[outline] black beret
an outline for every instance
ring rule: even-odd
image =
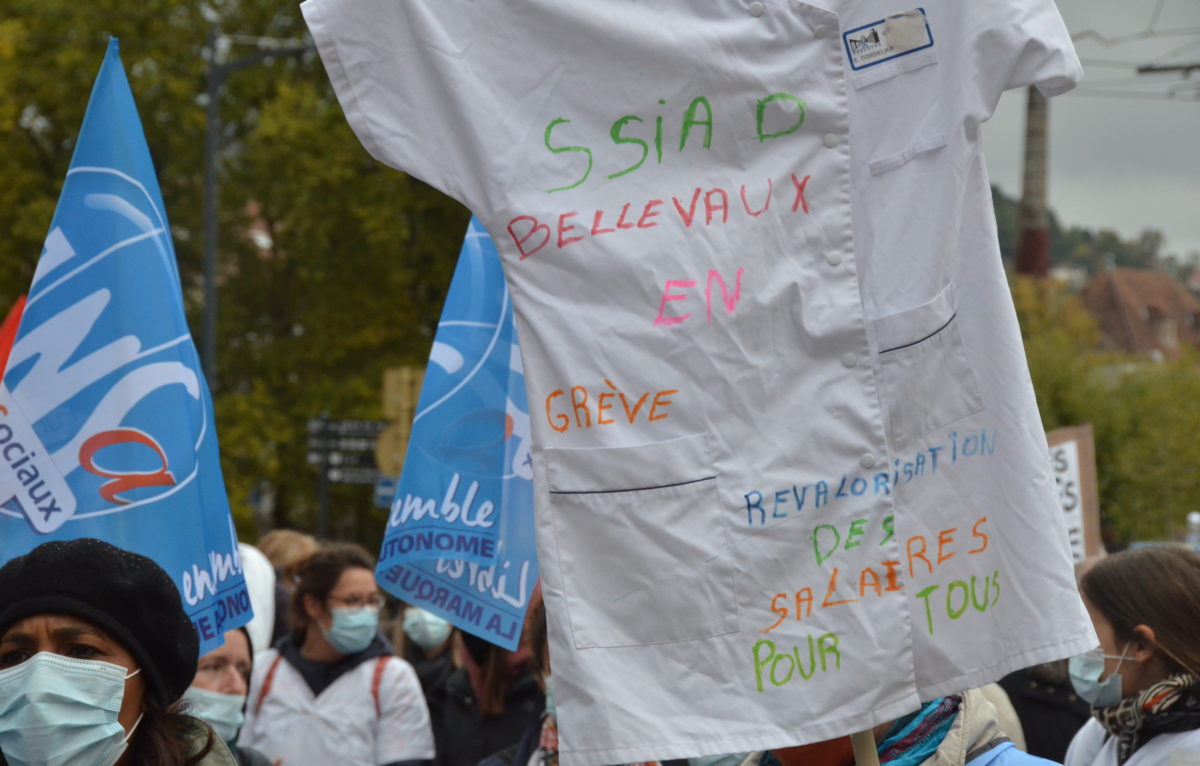
[[[192,682],[196,672],[199,649],[198,635],[184,610],[178,590],[168,574],[151,559],[90,537],[67,541],[53,541],[42,544],[29,553],[11,560],[0,569],[0,635],[19,620],[39,614],[61,613],[83,618],[110,633],[135,659],[145,674],[148,696],[166,705],[178,699]]]

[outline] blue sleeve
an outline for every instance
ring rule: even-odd
[[[965,766],[1059,766],[1056,762],[1029,754],[1016,748],[1012,742],[1004,742],[974,758],[966,763]]]

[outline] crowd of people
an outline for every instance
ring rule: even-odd
[[[228,631],[220,647],[198,657],[199,642],[171,578],[150,559],[93,539],[46,543],[0,567],[0,765],[286,766],[325,764],[385,766],[558,766],[558,735],[545,614],[539,599],[532,604],[520,648],[514,653],[483,641],[414,606],[388,603],[374,579],[374,561],[360,545],[319,542],[296,532],[274,532],[259,543],[276,576],[264,591],[275,595],[260,624]],[[1083,573],[1079,587],[1101,645],[1085,655],[1020,671],[994,685],[928,701],[919,710],[874,728],[878,759],[885,766],[1029,766],[1054,762],[1075,766],[1180,766],[1200,760],[1200,555],[1184,548],[1150,547],[1108,556]],[[849,737],[791,748],[694,759],[688,766],[850,766],[857,761]]]

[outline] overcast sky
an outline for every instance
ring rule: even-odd
[[[1085,80],[1077,90],[1050,101],[1050,150],[1049,203],[1063,224],[1115,229],[1128,239],[1147,227],[1161,230],[1166,238],[1165,253],[1200,252],[1200,98],[1200,69],[1185,81],[1180,74],[1137,75],[1133,68],[1141,63],[1178,64],[1200,62],[1200,0],[1057,0],[1085,67]],[[1010,196],[1019,196],[1026,93],[1018,90],[1006,93],[995,116],[984,129],[984,142],[992,181]],[[1147,30],[1153,19],[1157,36],[1108,46],[1083,32],[1090,29],[1111,40]],[[1099,93],[1117,91],[1164,96],[1173,85],[1181,90],[1178,100],[1104,96]],[[1115,61],[1131,62],[1126,67],[1105,65]]]

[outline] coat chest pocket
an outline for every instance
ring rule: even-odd
[[[932,301],[916,308],[881,318],[874,322],[879,349],[879,357],[892,446],[900,450],[913,441],[956,420],[977,412],[984,407],[974,372],[964,347],[951,297],[951,287],[947,286]]]
[[[721,512],[716,476],[706,434],[622,448],[546,449],[550,504],[570,626],[576,648],[629,646],[697,639],[734,631],[737,626],[732,567]]]
[[[847,32],[842,36],[851,71],[849,78],[855,89],[854,101],[858,110],[876,120],[880,126],[860,149],[869,160],[868,169],[872,177],[899,168],[915,158],[930,154],[947,145],[941,77],[937,52],[923,9],[914,9]]]

